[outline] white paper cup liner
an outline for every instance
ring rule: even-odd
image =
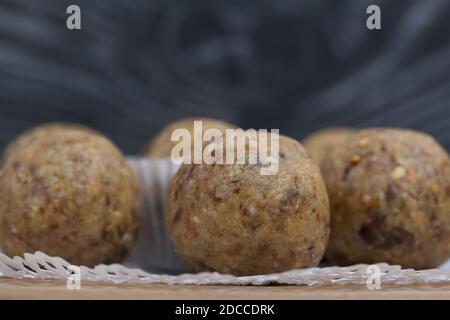
[[[169,237],[166,231],[164,213],[170,186],[171,180],[179,168],[179,165],[175,164],[169,159],[153,159],[135,158],[129,157],[128,161],[139,180],[140,184],[142,204],[141,209],[141,225],[137,242],[130,256],[124,263],[129,266],[143,268],[150,271],[173,273],[179,273],[187,270],[175,252]]]

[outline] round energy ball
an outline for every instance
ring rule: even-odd
[[[31,143],[35,140],[45,136],[56,135],[61,131],[68,129],[76,129],[85,130],[93,133],[97,133],[94,129],[78,124],[72,123],[63,123],[55,122],[53,123],[48,123],[40,125],[28,130],[23,133],[18,137],[10,142],[4,149],[0,158],[0,163],[3,163],[9,155],[14,153],[16,149],[24,147]]]
[[[173,131],[180,128],[187,129],[191,135],[193,140],[194,134],[194,121],[202,121],[202,133],[208,129],[218,129],[222,131],[225,136],[225,130],[229,128],[237,128],[233,125],[222,121],[203,117],[205,118],[183,118],[172,123],[163,128],[159,133],[144,149],[141,156],[151,158],[170,158],[171,156],[172,149],[178,142],[171,142],[171,136]],[[194,145],[192,141],[191,145],[193,150]]]
[[[331,148],[344,142],[355,130],[348,128],[328,128],[321,130],[317,131],[311,134],[301,141],[306,149],[310,152],[313,159],[317,164],[321,165],[323,160],[330,152]]]
[[[260,175],[261,164],[219,164],[183,165],[173,179],[166,214],[166,224],[177,253],[189,267],[196,271],[215,270],[224,273],[239,275],[267,274],[296,268],[314,266],[318,264],[324,253],[329,233],[329,205],[327,193],[319,169],[299,142],[280,135],[279,144],[279,163],[278,172],[273,175]]]
[[[132,247],[136,238],[140,219],[140,198],[137,180],[120,151],[105,137],[87,130],[71,128],[59,128],[57,134],[52,130],[45,134],[38,130],[39,134],[23,147],[16,148],[6,158],[0,173],[0,244],[3,251],[9,256],[22,255],[27,252],[42,251],[51,256],[60,256],[73,264],[91,266],[101,263],[119,262],[125,257]]]
[[[417,269],[436,267],[449,257],[450,241],[450,163],[448,154],[433,138],[423,133],[401,129],[393,129],[374,128],[359,131],[351,136],[345,143],[333,148],[324,161],[322,171],[327,186],[330,199],[331,223],[331,234],[326,256],[338,265],[349,265],[357,263],[368,263],[387,262]]]

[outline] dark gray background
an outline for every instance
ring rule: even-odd
[[[450,0],[420,0],[416,1],[314,0],[195,1],[101,0],[0,0],[0,146],[26,128],[45,121],[69,121],[83,123],[103,131],[127,153],[134,153],[166,123],[184,116],[211,116],[234,122],[242,127],[267,128],[281,128],[281,133],[300,138],[313,130],[328,126],[394,126],[414,128],[431,133],[449,149],[450,139]],[[82,10],[82,30],[74,32],[65,29],[66,7],[70,4],[79,4]],[[366,30],[366,7],[376,3],[382,8],[382,31]]]

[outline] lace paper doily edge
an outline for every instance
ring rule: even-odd
[[[368,280],[372,281],[370,277],[374,275],[374,270],[379,271],[381,285],[445,284],[450,283],[450,272],[434,269],[418,271],[411,269],[401,269],[401,267],[382,263],[371,265],[362,264],[348,267],[319,267],[294,270],[275,274],[239,277],[211,272],[194,274],[168,275],[151,274],[140,269],[132,269],[119,264],[107,265],[100,265],[92,268],[73,266],[63,259],[56,257],[50,257],[40,251],[33,254],[25,254],[23,258],[19,257],[10,258],[0,252],[0,277],[17,278],[15,279],[70,280],[78,273],[81,281],[99,281],[117,284],[140,284],[144,285],[153,284],[184,285],[254,285],[259,286],[272,284],[283,285],[325,286],[344,285],[366,285]]]

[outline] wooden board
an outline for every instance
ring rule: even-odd
[[[450,285],[432,286],[411,286],[385,287],[380,290],[370,290],[363,286],[341,286],[313,288],[302,286],[196,286],[142,285],[118,285],[94,282],[83,282],[80,290],[71,290],[67,289],[64,281],[48,280],[22,280],[2,278],[0,282],[0,299],[190,299],[194,300],[209,299],[250,299],[254,300],[275,299],[450,299]]]

